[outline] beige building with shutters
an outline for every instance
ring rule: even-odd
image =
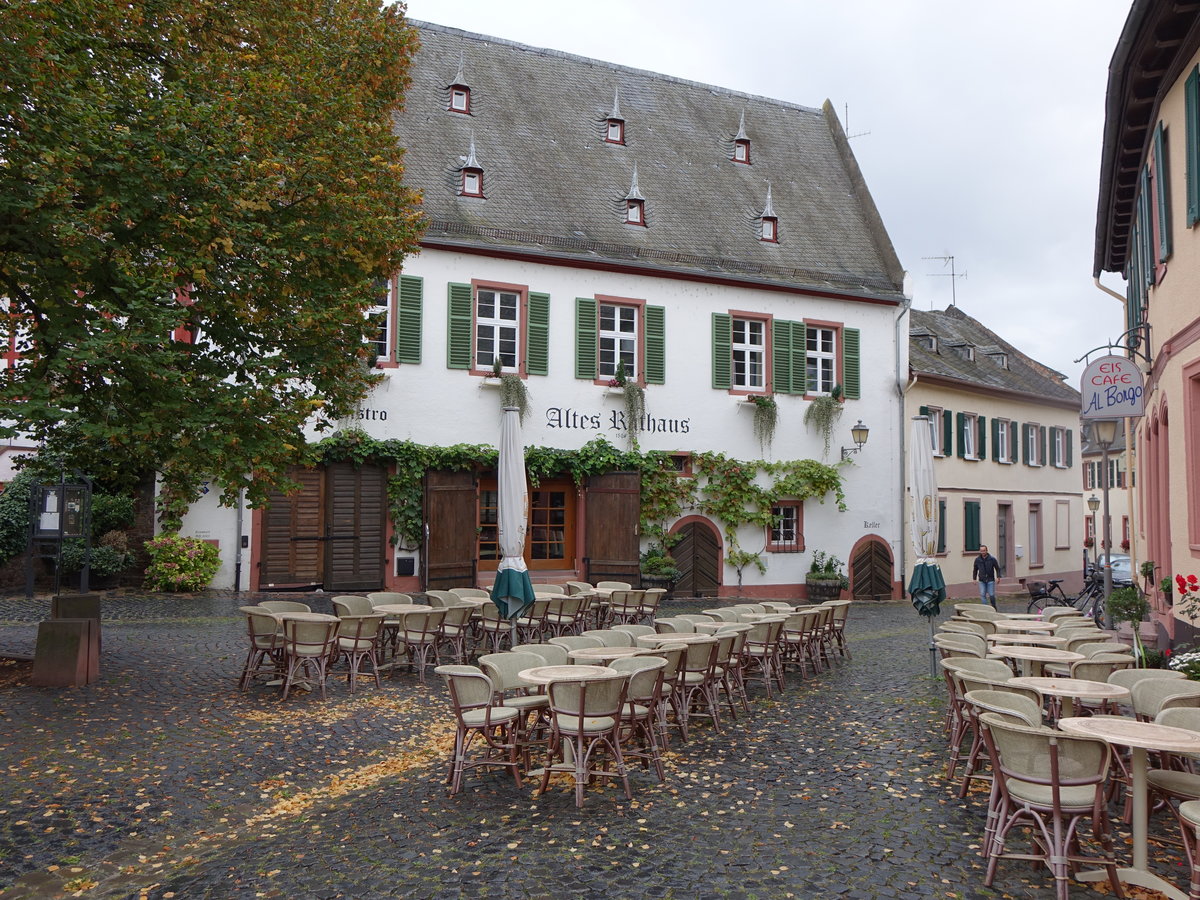
[[[1024,593],[1026,580],[1062,579],[1068,593],[1081,587],[1084,520],[1078,453],[1079,392],[1065,383],[1064,376],[1036,362],[962,310],[954,306],[942,311],[910,312],[910,380],[904,399],[909,416],[929,416],[937,482],[940,518],[938,557],[951,597],[978,596],[971,572],[981,543],[1002,565],[998,592]]]

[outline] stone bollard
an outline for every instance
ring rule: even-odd
[[[98,618],[76,618],[72,619],[48,619],[39,624],[31,681],[35,686],[76,687],[91,683],[99,679],[100,623]]]

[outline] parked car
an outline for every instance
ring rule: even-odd
[[[1133,579],[1130,556],[1125,554],[1112,554],[1111,558],[1112,574],[1112,580],[1114,584],[1133,584]],[[1096,561],[1097,570],[1101,572],[1104,564],[1106,555],[1100,554]]]

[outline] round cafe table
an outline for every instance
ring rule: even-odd
[[[518,672],[518,677],[533,684],[546,685],[556,681],[581,681],[618,674],[616,670],[604,666],[588,665],[550,665],[530,668]]]
[[[435,607],[417,604],[383,604],[374,607],[374,612],[380,612],[391,615],[398,615],[407,613],[432,611]]]
[[[568,655],[571,660],[586,664],[590,664],[594,661],[608,662],[617,659],[645,654],[648,649],[636,647],[590,647],[569,651]]]
[[[998,619],[993,623],[997,631],[1020,631],[1043,632],[1051,632],[1058,628],[1057,623],[1038,620],[1020,620]]]
[[[323,622],[340,621],[338,617],[333,615],[300,611],[284,611],[280,612],[273,612],[272,615],[280,621],[287,619],[289,620],[311,622]]]
[[[1056,647],[1068,644],[1068,638],[1051,635],[1027,633],[1018,633],[1014,634],[994,634],[986,635],[986,640],[994,644],[1015,644]]]
[[[1073,703],[1076,698],[1102,701],[1127,699],[1130,695],[1130,689],[1118,685],[1082,679],[1046,677],[1019,677],[1010,679],[1006,684],[1032,688],[1043,695],[1059,697],[1062,701],[1062,718],[1068,718],[1074,715]]]
[[[1020,645],[994,645],[991,652],[995,655],[1018,660],[1028,664],[1029,674],[1033,676],[1040,676],[1042,672],[1042,665],[1047,662],[1056,662],[1069,663],[1079,661],[1087,658],[1082,654],[1046,647],[1039,647]]]
[[[1130,747],[1133,806],[1133,866],[1117,868],[1118,876],[1123,883],[1155,890],[1174,900],[1187,900],[1187,894],[1148,870],[1147,820],[1148,816],[1147,791],[1147,749],[1179,753],[1200,753],[1200,734],[1190,730],[1137,721],[1129,718],[1113,716],[1097,716],[1082,718],[1061,718],[1057,726],[1065,733],[1103,739],[1111,744]],[[1083,882],[1107,880],[1107,873],[1101,870],[1076,873],[1076,879]]]
[[[733,633],[750,631],[752,628],[752,623],[739,623],[715,621],[711,623],[705,623],[699,622],[695,623],[697,634],[702,634],[713,635],[719,633]]]
[[[652,647],[667,643],[685,643],[705,642],[714,640],[714,635],[710,634],[690,633],[680,633],[676,634],[665,634],[643,635],[637,637],[638,644],[647,647]]]

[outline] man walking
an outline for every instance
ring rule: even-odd
[[[973,579],[978,580],[980,599],[982,603],[989,603],[994,608],[996,607],[995,594],[995,581],[1000,569],[997,559],[989,554],[987,545],[980,545],[979,554],[974,562],[973,571]]]

